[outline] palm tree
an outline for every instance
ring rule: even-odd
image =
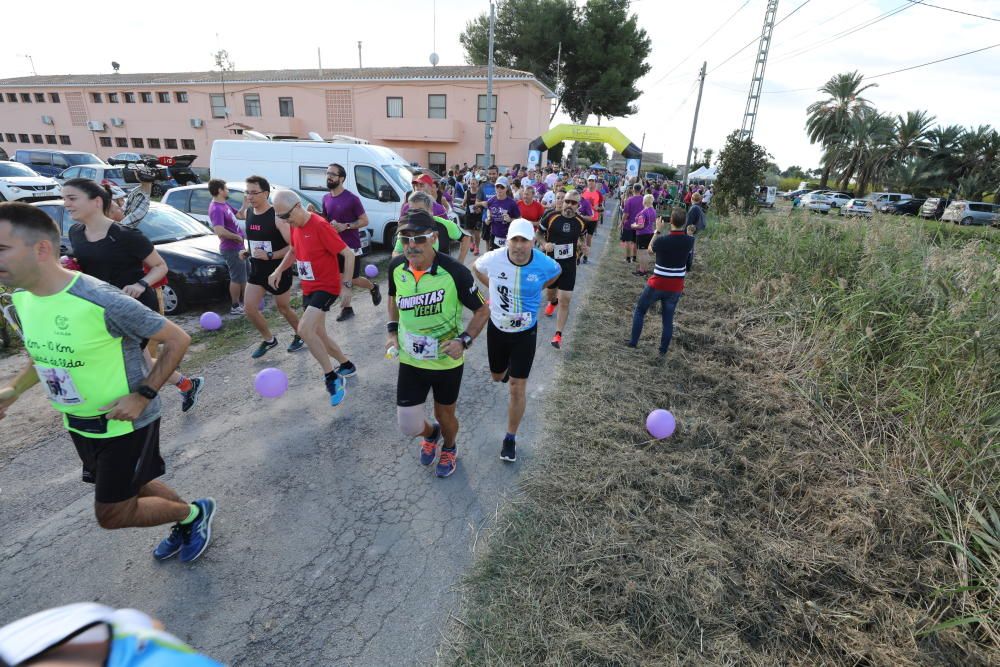
[[[931,143],[930,138],[931,126],[935,119],[925,111],[908,111],[905,117],[901,115],[896,118],[895,157],[899,160],[915,157],[929,155],[931,151]]]
[[[806,127],[811,143],[822,143],[824,150],[824,167],[821,178],[821,187],[826,187],[832,168],[837,161],[836,153],[840,153],[849,120],[872,106],[860,93],[878,84],[863,84],[863,75],[855,71],[834,75],[818,91],[827,95],[826,99],[815,102],[808,107]]]
[[[843,152],[849,156],[845,166],[839,186],[841,190],[847,190],[853,175],[858,174],[856,196],[862,196],[866,191],[868,183],[880,179],[892,154],[892,144],[895,132],[895,123],[894,118],[867,107],[849,121],[845,135],[845,148]]]

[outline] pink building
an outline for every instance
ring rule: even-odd
[[[483,157],[486,113],[486,68],[474,66],[388,68],[287,70],[129,74],[37,76],[0,80],[0,144],[12,157],[15,150],[43,147],[94,152],[103,158],[125,151],[171,154],[190,152],[200,155],[194,166],[207,167],[212,142],[250,129],[273,136],[306,138],[313,131],[327,138],[335,134],[351,135],[396,149],[403,157],[440,172],[454,164],[495,162],[502,165],[526,162],[528,143],[548,130],[552,92],[528,72],[496,67],[492,159]]]

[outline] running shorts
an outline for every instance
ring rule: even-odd
[[[637,234],[635,238],[636,242],[638,248],[645,250],[649,248],[653,235],[651,234]]]
[[[250,259],[250,270],[248,276],[248,283],[262,287],[268,292],[275,295],[280,295],[286,293],[291,289],[294,277],[292,267],[283,272],[277,289],[272,288],[267,280],[271,274],[280,265],[280,260],[267,261],[263,260]]]
[[[556,260],[561,268],[561,273],[555,286],[556,289],[570,292],[574,290],[577,268],[577,262],[575,257],[562,260]]]
[[[355,255],[354,267],[353,268],[352,280],[359,278],[361,266],[361,255]],[[338,254],[338,263],[340,272],[342,276],[344,275],[345,263],[343,255]]]
[[[95,485],[95,501],[101,503],[113,503],[122,502],[136,496],[141,487],[165,473],[165,465],[159,450],[159,434],[160,418],[130,433],[112,438],[90,438],[73,431],[69,432],[82,463],[82,481]],[[144,446],[146,450],[143,457]]]
[[[400,362],[398,371],[397,386],[397,405],[401,407],[419,406],[425,403],[429,391],[433,391],[434,402],[443,405],[452,405],[457,402],[463,373],[464,364],[450,369],[427,369]]]
[[[623,242],[635,242],[636,238],[635,230],[627,227],[627,225],[623,225],[620,236],[620,240]]]
[[[585,220],[586,234],[593,236],[596,232],[597,226],[598,224],[597,220]]]
[[[303,310],[312,307],[317,308],[324,312],[328,312],[340,296],[323,291],[316,291],[307,295],[303,295]]]
[[[487,330],[487,350],[490,369],[492,373],[499,374],[509,370],[511,378],[525,379],[529,376],[535,354],[537,339],[537,325],[529,330],[516,332],[505,332],[497,328],[490,320]]]

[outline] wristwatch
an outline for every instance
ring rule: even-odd
[[[268,260],[272,260],[273,258],[273,252],[271,251],[267,251],[266,253]]]
[[[353,284],[352,280],[345,280],[347,281],[343,281],[343,285],[348,288],[352,288]]]
[[[139,279],[136,283],[141,285],[145,288],[148,288],[149,286],[148,282],[144,279]]]
[[[152,388],[144,384],[137,387],[136,392],[149,400],[153,400],[158,396],[158,392]]]
[[[470,347],[474,340],[472,336],[465,332],[464,332],[457,337],[462,343],[465,349],[467,349]]]

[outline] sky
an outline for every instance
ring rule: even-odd
[[[47,0],[46,14],[60,18],[44,26],[44,40],[33,30],[7,31],[0,60],[0,78],[31,75],[30,54],[37,74],[73,74],[110,72],[112,59],[121,63],[121,72],[203,71],[213,69],[213,52],[225,47],[239,70],[316,67],[319,47],[324,68],[355,67],[358,62],[357,40],[362,42],[363,66],[425,66],[435,50],[443,66],[466,63],[458,37],[469,20],[490,8],[487,0],[380,0],[370,3],[333,3],[323,0],[297,0],[287,12],[273,4],[249,0],[219,9],[112,12],[95,11],[76,0]],[[947,57],[1000,42],[1000,22],[966,16],[902,0],[806,0],[780,0],[777,20],[802,7],[775,28],[754,137],[783,169],[793,164],[807,168],[819,166],[820,150],[809,142],[804,129],[807,105],[822,97],[816,90],[835,73],[855,71],[871,76]],[[671,0],[633,0],[632,9],[651,39],[650,72],[639,83],[638,114],[625,118],[606,120],[648,151],[662,152],[667,163],[685,162],[697,95],[697,73],[703,61],[709,63],[694,146],[719,151],[727,135],[741,125],[756,52],[755,44],[726,61],[741,47],[760,35],[767,0],[704,0],[694,3]],[[984,52],[910,71],[874,79],[879,85],[865,95],[881,111],[904,114],[907,110],[926,109],[942,124],[1000,124],[1000,47]],[[934,0],[932,4],[1000,19],[1000,0]],[[837,35],[891,10],[913,5],[873,26],[836,39]],[[570,122],[559,114],[553,122]]]

